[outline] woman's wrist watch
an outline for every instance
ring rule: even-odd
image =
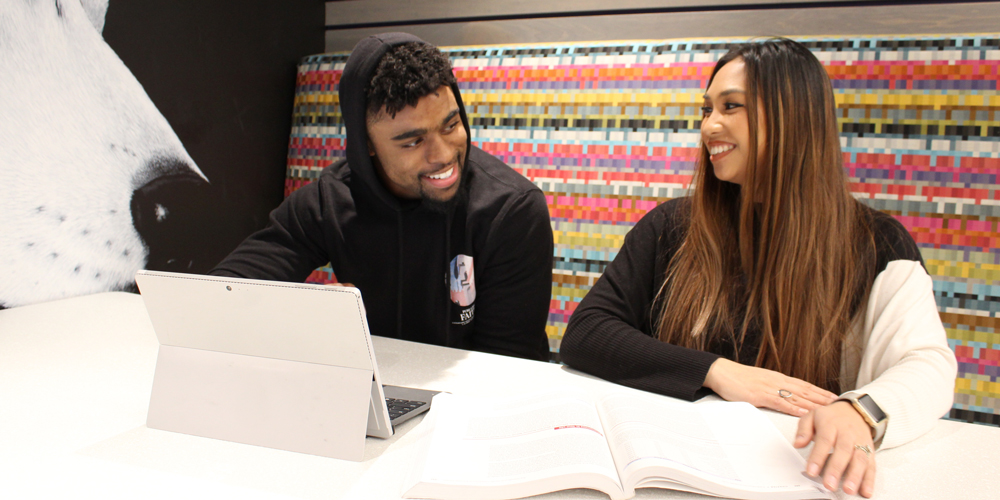
[[[855,409],[862,417],[867,424],[871,427],[873,440],[876,450],[880,445],[885,433],[889,417],[868,394],[853,391],[842,394],[837,400],[850,402]]]

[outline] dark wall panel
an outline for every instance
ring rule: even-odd
[[[180,263],[152,250],[147,268],[206,272],[252,231],[264,226],[268,212],[281,202],[295,81],[295,65],[301,57],[324,50],[324,3],[316,0],[249,0],[238,2],[215,0],[178,1],[172,0],[111,1],[106,18],[103,37],[140,82],[212,185],[187,205],[202,212],[165,231],[166,237],[181,241],[187,248],[175,254],[192,256],[192,260]]]

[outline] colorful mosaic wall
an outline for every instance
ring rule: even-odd
[[[686,193],[698,153],[701,96],[714,63],[734,40],[657,40],[534,45],[448,47],[472,124],[473,143],[503,160],[541,187],[548,198],[555,239],[555,261],[548,335],[556,353],[569,316],[618,251],[628,230],[653,206]],[[801,38],[827,67],[836,92],[844,156],[855,194],[870,205],[895,216],[908,228],[922,250],[949,338],[960,363],[952,418],[1000,425],[1000,211],[1000,96],[999,89],[1000,35],[961,36]],[[317,177],[323,167],[345,155],[336,87],[347,54],[324,54],[306,58],[299,69],[294,124],[290,145],[286,194]],[[327,267],[313,274],[315,282],[336,279]]]

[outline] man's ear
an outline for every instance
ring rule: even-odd
[[[370,139],[366,139],[366,140],[368,151],[369,156],[374,157],[375,155],[375,151],[372,143]]]

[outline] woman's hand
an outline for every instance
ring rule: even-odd
[[[801,449],[814,440],[814,446],[807,461],[806,472],[809,476],[818,477],[822,471],[824,487],[834,492],[840,485],[845,493],[853,495],[859,493],[869,499],[874,492],[875,470],[874,446],[872,440],[871,428],[849,402],[840,401],[830,405],[818,408],[800,419],[794,446]]]
[[[711,365],[703,386],[710,388],[725,400],[747,402],[757,407],[773,409],[797,417],[802,417],[811,410],[831,403],[836,400],[836,395],[803,380],[788,376],[772,370],[744,365],[720,357]]]

